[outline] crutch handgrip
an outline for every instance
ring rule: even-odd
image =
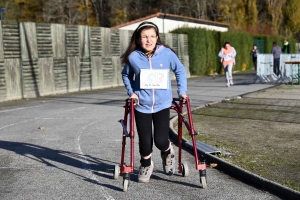
[[[124,121],[125,120],[121,119],[117,122],[120,122],[123,128],[124,133],[128,138],[129,134],[126,127],[124,123]]]

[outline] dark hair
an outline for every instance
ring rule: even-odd
[[[131,37],[131,39],[126,51],[120,56],[122,64],[127,64],[129,55],[139,47],[140,47],[139,43],[141,30],[150,29],[152,28],[155,29],[156,34],[158,38],[156,44],[162,45],[168,48],[170,48],[175,54],[175,51],[169,47],[170,46],[164,44],[161,40],[159,35],[159,31],[158,27],[154,23],[145,21],[146,22],[143,22],[138,26],[134,32]]]
[[[225,48],[227,44],[231,45],[230,44],[229,42],[225,42],[223,45],[223,48]]]
[[[277,42],[275,41],[274,40],[273,45],[277,45]]]

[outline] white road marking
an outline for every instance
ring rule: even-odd
[[[77,119],[75,120],[80,119],[88,119],[85,117],[44,117],[39,119],[44,120],[62,120],[60,119],[67,120],[72,120]],[[93,117],[91,117],[91,119],[96,119]]]
[[[90,126],[94,125],[94,124],[107,119],[106,117],[105,119],[103,119],[92,122],[89,124],[81,128],[78,132],[79,135],[78,136],[76,142],[77,149],[79,154],[80,154],[82,159],[80,160],[83,162],[83,166],[87,173],[89,178],[95,181],[96,182],[101,184],[101,183],[94,174],[89,165],[89,163],[87,157],[86,157],[81,149],[80,142],[81,135],[86,128]],[[114,200],[114,198],[108,194],[107,193],[105,190],[105,188],[100,185],[101,193],[107,200]],[[117,116],[116,114],[115,116]]]
[[[0,169],[4,169],[17,170],[33,170],[37,171],[38,170],[51,171],[55,171],[59,169],[60,168],[58,168],[51,166],[34,167],[22,167],[6,166],[2,166],[4,167],[0,167]]]
[[[42,106],[36,106],[26,107],[13,109],[0,111],[0,113],[7,112],[11,112],[25,109],[32,108],[41,107],[45,105],[40,105]]]
[[[88,127],[94,124],[107,119],[107,118],[99,120],[98,120],[89,124],[80,129],[78,133],[79,134],[77,139],[76,142],[77,148],[79,153],[83,159],[81,159],[84,164],[83,165],[84,169],[87,171],[89,178],[101,184],[101,183],[94,174],[89,165],[88,159],[87,158],[84,154],[81,149],[80,142],[80,138],[83,131],[84,130]],[[0,126],[0,130],[5,128],[21,124],[29,121],[33,121],[33,120],[46,118],[47,116],[56,115],[61,113],[73,111],[83,109],[86,107],[81,107],[79,108],[78,108],[67,110],[62,111],[34,118],[26,120],[16,123],[11,124],[1,127]],[[114,198],[109,195],[105,190],[104,187],[100,186],[101,192],[102,195],[108,200],[114,200]],[[117,116],[116,114],[115,116]]]

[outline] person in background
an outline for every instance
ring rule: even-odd
[[[275,73],[278,77],[280,73],[279,67],[280,65],[280,56],[282,52],[281,48],[278,46],[276,41],[273,42],[273,47],[271,52],[273,55],[274,62],[273,63],[273,69],[274,75]]]
[[[231,46],[229,42],[225,42],[218,55],[221,58],[221,62],[224,68],[227,83],[226,84],[227,87],[230,87],[230,85],[233,85],[232,70],[232,68],[235,63],[236,50]]]
[[[290,52],[290,45],[288,41],[287,42],[287,38],[284,38],[283,48],[282,49],[282,53],[289,54]]]
[[[250,54],[252,57],[253,63],[255,70],[256,74],[257,72],[257,57],[259,53],[259,51],[257,47],[257,45],[253,45],[253,49],[251,50]]]
[[[185,69],[172,49],[163,43],[160,38],[158,28],[153,22],[143,22],[137,28],[132,35],[131,40],[127,49],[120,59],[124,65],[122,72],[122,78],[128,94],[130,98],[138,99],[134,112],[137,130],[139,138],[139,149],[141,157],[138,179],[139,182],[148,182],[153,171],[154,165],[152,160],[153,140],[156,147],[160,150],[161,154],[163,169],[164,173],[171,176],[175,171],[175,153],[169,138],[170,107],[172,104],[172,91],[170,73],[170,69],[174,72],[177,83],[177,92],[179,97],[186,99],[187,85],[187,78]],[[154,77],[155,74],[159,74],[159,79]],[[159,87],[160,84],[168,87]],[[154,131],[152,134],[152,122]]]

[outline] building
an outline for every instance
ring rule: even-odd
[[[229,26],[228,24],[211,21],[188,17],[170,14],[162,13],[158,13],[151,15],[135,20],[122,24],[112,27],[110,28],[114,28],[124,30],[135,30],[140,23],[144,21],[149,21],[155,23],[158,27],[161,33],[167,33],[175,29],[182,27],[191,27],[205,28],[205,29],[217,31],[224,32],[228,31]]]

